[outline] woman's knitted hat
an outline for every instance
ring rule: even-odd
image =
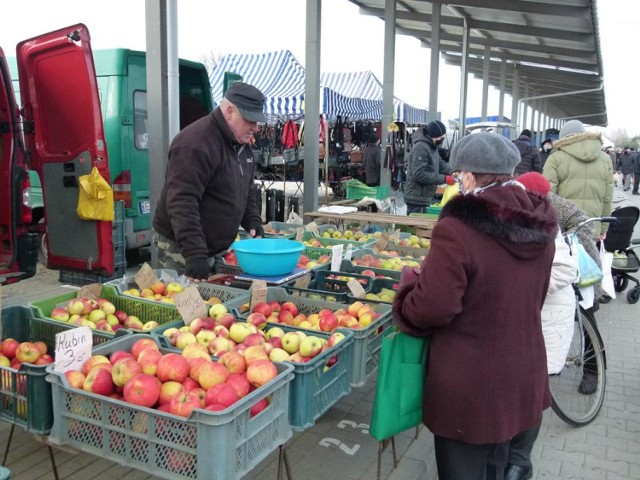
[[[465,171],[475,173],[499,174],[512,175],[515,167],[521,160],[520,154],[514,143],[498,133],[481,132],[467,135],[453,146],[450,158],[450,163],[452,171]]]

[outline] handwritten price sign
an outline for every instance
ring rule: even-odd
[[[174,297],[174,301],[178,311],[186,325],[190,324],[195,319],[199,317],[208,317],[208,307],[206,303],[202,298],[198,289],[196,286],[190,286],[186,288],[179,294]]]
[[[87,327],[78,327],[56,334],[55,339],[55,359],[54,370],[63,373],[70,370],[81,370],[82,366],[91,356],[91,352],[93,344],[91,328]]]

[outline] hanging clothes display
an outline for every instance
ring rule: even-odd
[[[282,142],[284,149],[294,149],[298,147],[298,129],[296,124],[292,120],[288,120],[283,128],[282,138]]]

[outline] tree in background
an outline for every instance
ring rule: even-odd
[[[615,129],[609,132],[607,136],[614,144],[616,148],[627,146],[636,148],[640,148],[640,136],[636,136],[630,137],[626,129],[620,128],[619,129]]]

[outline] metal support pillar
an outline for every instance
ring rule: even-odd
[[[507,63],[505,59],[502,58],[500,68],[500,84],[499,103],[498,114],[499,116],[498,121],[504,121],[505,94],[506,90],[506,67]]]
[[[482,121],[487,121],[488,117],[488,111],[489,83],[490,77],[491,49],[491,45],[485,45],[484,49],[483,68],[483,83],[481,115],[482,115]]]
[[[468,53],[470,28],[466,19],[463,16],[463,33],[462,40],[461,71],[459,117],[459,138],[462,139],[464,137],[466,128],[466,116],[467,98],[468,76]]]
[[[394,76],[395,42],[396,8],[395,0],[385,0],[385,14],[383,76],[383,110],[381,126],[382,130],[382,151],[385,152],[388,141],[388,133],[387,128],[390,123],[394,121]],[[388,165],[386,169],[383,162],[381,162],[380,169],[380,186],[391,186],[391,165]]]
[[[305,61],[306,70],[305,83],[305,117],[304,140],[304,178],[303,211],[310,212],[316,210],[318,205],[319,155],[319,127],[320,105],[320,78],[321,56],[321,6],[322,0],[307,0],[306,7],[306,38]],[[327,155],[324,161],[328,162],[328,154],[329,150],[328,145],[326,149]]]
[[[519,128],[518,122],[519,118],[518,112],[519,98],[519,71],[516,63],[513,67],[513,77],[512,100],[512,105],[511,122],[517,126],[511,129],[511,136],[510,134],[512,140],[516,139],[519,132],[515,130]]]

